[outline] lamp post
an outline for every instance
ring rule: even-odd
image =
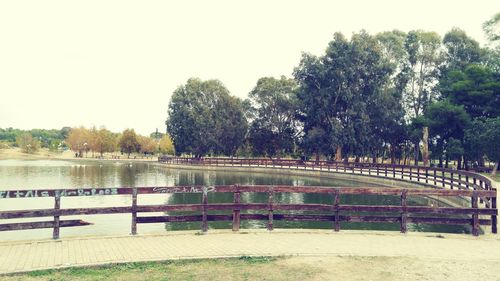
[[[87,158],[87,154],[88,150],[87,149],[87,145],[88,145],[86,141],[83,145],[84,145],[84,149],[86,154],[85,153],[86,156],[85,157]]]

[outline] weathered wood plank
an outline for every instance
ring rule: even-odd
[[[40,222],[28,222],[18,223],[0,224],[0,231],[26,230],[30,229],[51,228],[55,227],[54,221],[44,221]],[[82,226],[91,225],[91,223],[80,220],[59,220],[59,227],[67,227]]]

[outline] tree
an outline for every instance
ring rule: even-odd
[[[130,154],[133,152],[137,152],[140,150],[140,146],[138,140],[137,141],[137,136],[134,130],[132,129],[127,129],[125,130],[124,130],[119,140],[119,145],[121,149],[121,151],[127,153],[129,158],[130,158]]]
[[[140,149],[139,151],[144,154],[154,154],[157,149],[157,142],[153,139],[152,138],[139,135],[138,134],[137,138],[139,145]]]
[[[38,151],[40,147],[40,143],[38,140],[34,139],[33,138],[31,134],[26,132],[21,134],[16,137],[16,144],[21,148],[23,152],[28,153],[34,153]]]
[[[500,83],[499,76],[486,66],[471,64],[466,67],[464,71],[451,71],[446,79],[449,87],[442,88],[442,93],[443,97],[449,99],[451,103],[462,105],[468,114],[473,118],[483,117],[492,118],[500,115]]]
[[[427,32],[420,30],[415,31],[410,31],[407,35],[404,45],[405,51],[405,57],[401,71],[396,77],[399,88],[402,92],[403,102],[406,113],[407,120],[418,120],[421,115],[424,115],[430,103],[435,100],[437,95],[436,86],[438,82],[438,73],[441,57],[440,52],[441,44],[441,40],[438,34],[434,32]],[[419,144],[423,136],[422,131],[414,141],[414,157],[415,165],[418,165],[419,155]]]
[[[293,149],[297,132],[297,122],[296,118],[297,104],[296,97],[297,85],[294,80],[283,76],[279,79],[268,77],[260,78],[253,90],[249,94],[255,117],[252,122],[249,137],[250,142],[257,153],[272,156],[276,154],[279,156],[285,152],[289,152]]]
[[[70,131],[66,140],[66,142],[72,151],[73,149],[74,153],[75,151],[77,156],[82,157],[83,150],[87,152],[90,148],[88,142],[90,138],[90,134],[88,130],[87,129],[83,127],[78,127],[80,128],[72,128]]]
[[[380,43],[372,36],[363,31],[353,35],[350,41],[338,32],[329,44],[325,55],[318,58],[307,54],[303,56],[299,66],[295,69],[294,74],[301,88],[298,95],[299,105],[299,117],[304,125],[304,138],[302,143],[306,146],[306,150],[315,150],[316,154],[322,153],[328,155],[333,155],[340,148],[346,155],[350,154],[358,157],[369,152],[375,142],[373,135],[377,128],[370,126],[376,112],[371,110],[374,104],[381,100],[380,96],[388,82],[392,69],[388,60],[384,59]]]
[[[490,161],[494,162],[495,164],[491,174],[494,176],[499,167],[500,157],[500,116],[495,118],[487,119],[485,123],[487,129],[484,133],[485,149],[486,155]]]
[[[164,134],[159,143],[159,149],[160,153],[170,155],[175,155],[175,150],[174,145],[169,135],[168,134]]]
[[[470,63],[479,63],[483,54],[478,42],[472,38],[467,36],[466,32],[458,28],[454,28],[446,33],[443,39],[443,44],[445,48],[443,55],[443,66],[441,69],[441,76],[451,70],[464,70]]]
[[[464,135],[466,129],[470,121],[470,118],[462,106],[452,104],[445,100],[444,101],[436,102],[430,105],[426,116],[426,122],[428,123],[432,140],[435,144],[435,152],[438,152],[440,163],[442,163],[441,155],[445,152],[446,160],[451,159],[457,159],[459,163],[458,168],[461,169],[461,158],[464,153],[463,149]]]
[[[500,12],[498,12],[489,20],[484,23],[483,24],[483,29],[487,36],[490,42],[495,43],[496,43],[500,42]]]
[[[203,81],[197,78],[190,78],[186,84],[179,87],[175,90],[170,101],[168,111],[168,117],[166,121],[167,130],[175,145],[175,149],[177,153],[191,153],[198,157],[210,153],[220,153],[231,154],[235,153],[237,148],[243,143],[247,124],[244,117],[243,108],[240,100],[230,96],[229,92],[221,82],[217,80],[213,80]]]
[[[94,127],[89,131],[90,136],[89,141],[90,148],[93,152],[97,152],[100,154],[101,158],[105,152],[114,152],[116,147],[116,139],[113,135],[113,133],[103,127],[98,130]]]

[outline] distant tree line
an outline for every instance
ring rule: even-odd
[[[419,30],[404,32],[395,30],[372,35],[364,31],[352,35],[350,39],[337,32],[321,57],[304,53],[291,78],[264,77],[259,79],[247,99],[241,100],[231,95],[223,83],[217,80],[204,81],[193,77],[175,90],[168,106],[167,130],[172,138],[177,154],[190,154],[196,157],[207,155],[283,157],[282,156],[323,158],[339,161],[348,160],[399,163],[429,164],[429,159],[436,165],[448,167],[450,161],[456,161],[458,170],[473,165],[483,166],[486,160],[497,163],[495,171],[500,160],[500,51],[499,36],[495,33],[500,23],[500,13],[482,26],[490,40],[487,46],[482,47],[461,29],[453,28],[442,39],[437,33]]]
[[[10,128],[4,129],[0,128],[0,148],[17,147],[21,148],[23,152],[30,153],[35,153],[41,148],[47,148],[54,151],[60,150],[71,149],[77,157],[89,156],[88,153],[93,157],[98,156],[102,156],[106,153],[120,152],[128,155],[136,153],[152,155],[157,153],[173,155],[175,152],[174,147],[169,135],[158,133],[153,133],[149,136],[143,136],[135,133],[134,129],[127,129],[120,133],[114,133],[108,130],[104,126],[98,129],[95,126],[89,129],[84,127],[74,127],[76,128],[65,127],[60,130],[53,129],[49,130],[42,129],[22,130]]]

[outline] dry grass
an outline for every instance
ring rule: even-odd
[[[68,280],[75,281],[100,280],[104,281],[141,280],[147,281],[164,280],[204,280],[208,281],[213,280],[223,280],[227,281],[232,280],[300,280],[300,281],[313,279],[318,272],[318,269],[313,269],[305,268],[301,265],[288,264],[283,262],[284,259],[270,258],[263,257],[257,258],[241,257],[243,258],[225,259],[199,260],[135,263],[116,265],[112,265],[88,268],[72,268],[68,269],[39,271],[18,275],[13,275],[0,277],[0,281],[64,281]]]

